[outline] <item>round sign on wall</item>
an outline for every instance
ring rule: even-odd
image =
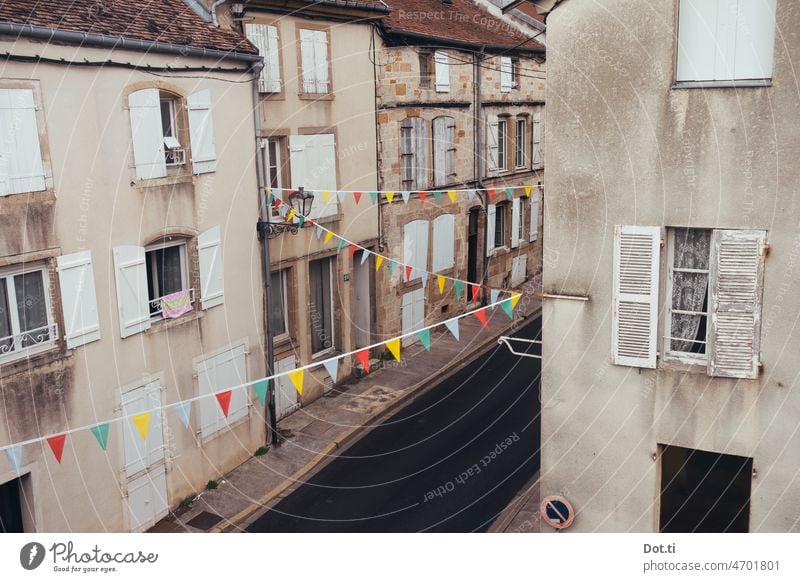
[[[552,527],[558,529],[564,529],[568,527],[573,523],[575,515],[574,511],[570,503],[564,497],[557,495],[552,495],[544,498],[541,504],[540,511],[543,520]]]

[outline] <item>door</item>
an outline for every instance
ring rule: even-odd
[[[372,304],[373,298],[371,281],[374,270],[372,266],[374,259],[372,255],[362,264],[358,254],[354,258],[353,274],[355,298],[354,309],[354,323],[355,329],[354,334],[355,348],[366,347],[372,343],[372,315],[373,311]]]
[[[402,312],[402,330],[403,334],[410,333],[424,327],[424,302],[425,296],[424,289],[421,288],[414,291],[409,292],[403,295]],[[417,340],[416,336],[412,336],[403,338],[402,345],[407,346],[412,344]]]
[[[300,407],[297,391],[288,376],[284,375],[279,377],[274,381],[276,414],[278,421],[289,415]],[[296,367],[296,361],[294,355],[280,360],[275,363],[275,372],[279,374],[291,371]]]
[[[6,483],[0,484],[0,533],[24,533],[21,498],[20,479],[15,479]]]
[[[468,246],[467,269],[467,278],[470,283],[478,283],[478,253],[479,245],[478,234],[479,216],[480,208],[474,208],[469,212],[468,233]],[[472,301],[472,285],[467,285],[467,296],[468,300]]]

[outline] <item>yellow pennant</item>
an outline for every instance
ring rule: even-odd
[[[330,241],[333,236],[333,232],[331,231],[327,231],[325,236],[324,239],[324,244],[326,244]]]
[[[385,344],[396,360],[400,362],[400,351],[401,349],[400,338],[396,338],[385,342]]]
[[[511,305],[513,310],[516,307],[521,297],[521,294],[512,294],[511,301]]]
[[[288,373],[288,376],[296,389],[298,393],[302,395],[303,385],[304,369],[300,369]]]
[[[456,191],[452,190],[450,191],[448,191],[447,194],[450,199],[451,203],[455,203],[457,194]]]
[[[386,192],[385,195],[390,205],[393,201],[393,197],[394,199],[395,192],[391,191],[393,192]]]
[[[384,258],[382,255],[377,255],[375,266],[375,270],[378,271],[383,262]]]
[[[145,412],[132,417],[133,422],[137,428],[140,435],[143,440],[146,440],[148,435],[151,412]]]
[[[286,222],[288,222],[290,223],[296,214],[296,212],[293,208],[287,215],[286,218]]]
[[[327,203],[330,197],[330,191],[322,191],[322,197],[324,202]]]
[[[530,197],[532,189],[532,186],[530,185],[525,185],[524,188],[525,195],[528,197]]]
[[[441,276],[442,275],[437,275],[437,281],[440,294],[443,294],[446,280],[445,277]]]

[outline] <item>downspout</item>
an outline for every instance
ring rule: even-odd
[[[227,0],[217,0],[210,6],[210,11],[212,20],[212,24],[215,29],[220,27],[216,11],[217,7],[224,3]]]
[[[485,185],[483,181],[483,171],[484,167],[483,152],[482,119],[482,87],[481,64],[484,58],[486,46],[482,46],[479,54],[474,54],[475,100],[475,175],[478,188],[485,189]],[[481,280],[482,298],[482,305],[486,305],[486,291],[483,287],[488,278],[488,194],[484,192],[482,198],[484,214],[484,222],[482,262],[483,264]]]
[[[379,193],[383,188],[383,181],[381,157],[380,128],[378,111],[379,97],[379,90],[377,70],[375,36],[376,28],[373,24],[372,31],[371,46],[370,48],[372,57],[374,89],[374,110],[376,138],[375,146],[376,156],[377,180],[377,187]],[[378,239],[378,248],[379,252],[384,252],[383,237],[382,206],[378,199],[378,215],[377,219]]]

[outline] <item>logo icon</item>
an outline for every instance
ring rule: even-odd
[[[45,549],[42,544],[35,542],[30,542],[23,546],[20,552],[20,562],[22,567],[27,570],[33,570],[41,565],[45,557]]]

